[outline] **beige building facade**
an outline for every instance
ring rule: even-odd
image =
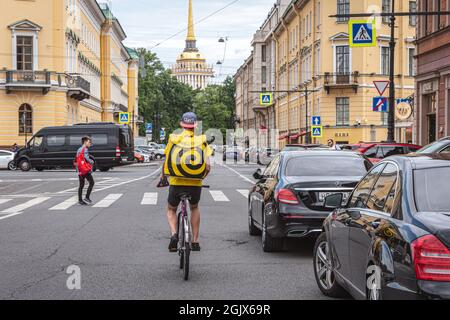
[[[275,43],[275,86],[272,90],[275,94],[275,126],[280,132],[280,145],[305,142],[306,135],[310,134],[312,116],[321,116],[324,129],[323,137],[314,141],[324,143],[330,138],[339,143],[353,143],[361,141],[382,141],[387,139],[387,113],[373,112],[372,107],[373,98],[379,95],[373,83],[376,80],[388,80],[389,66],[389,39],[390,31],[387,21],[381,18],[376,18],[377,36],[376,46],[363,48],[352,48],[349,44],[349,32],[348,19],[328,17],[339,13],[386,12],[390,11],[390,1],[380,0],[294,0],[287,6],[272,34],[272,38]],[[412,98],[414,91],[415,19],[399,17],[397,21],[396,35],[395,76],[396,97],[400,99]],[[412,132],[413,118],[397,121],[396,140],[404,142],[412,141]],[[416,9],[411,5],[412,1],[403,0],[396,2],[396,10],[401,12]],[[265,88],[262,81],[257,81],[254,85],[261,88]],[[255,75],[262,72],[255,69]]]
[[[0,58],[0,146],[11,146],[14,142],[24,146],[26,140],[43,127],[95,122],[117,122],[118,111],[130,112],[134,115],[133,124],[137,124],[138,112],[137,74],[138,70],[137,56],[134,51],[125,47],[122,42],[126,36],[117,19],[113,17],[107,5],[100,5],[94,0],[48,0],[26,1],[4,0],[1,4],[8,9],[0,12],[2,54]]]

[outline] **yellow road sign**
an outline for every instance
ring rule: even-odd
[[[123,112],[119,113],[119,123],[122,124],[130,124],[131,120],[131,116],[129,112]]]
[[[263,93],[261,94],[260,95],[260,105],[263,106],[269,106],[273,105],[273,93]]]

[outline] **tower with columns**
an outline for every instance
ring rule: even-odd
[[[175,65],[173,66],[172,71],[173,76],[177,78],[177,80],[190,86],[195,89],[205,89],[209,84],[214,74],[213,68],[205,62],[206,60],[197,48],[194,28],[193,9],[192,0],[189,0],[188,29],[185,48],[183,52],[178,57]]]

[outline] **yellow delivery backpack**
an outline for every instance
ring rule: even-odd
[[[204,135],[198,136],[193,136],[181,134],[179,135],[171,135],[169,141],[167,148],[166,158],[164,166],[164,174],[168,176],[175,177],[193,179],[202,179],[206,177],[206,160],[208,156],[208,146],[206,138]]]

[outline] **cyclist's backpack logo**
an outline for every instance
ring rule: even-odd
[[[179,137],[172,140],[176,141],[170,141],[169,146],[169,152],[168,152],[164,167],[164,173],[169,176],[176,177],[180,177],[194,179],[203,179],[206,175],[206,151],[208,147],[205,136],[200,136],[193,138],[188,136],[186,137]]]

